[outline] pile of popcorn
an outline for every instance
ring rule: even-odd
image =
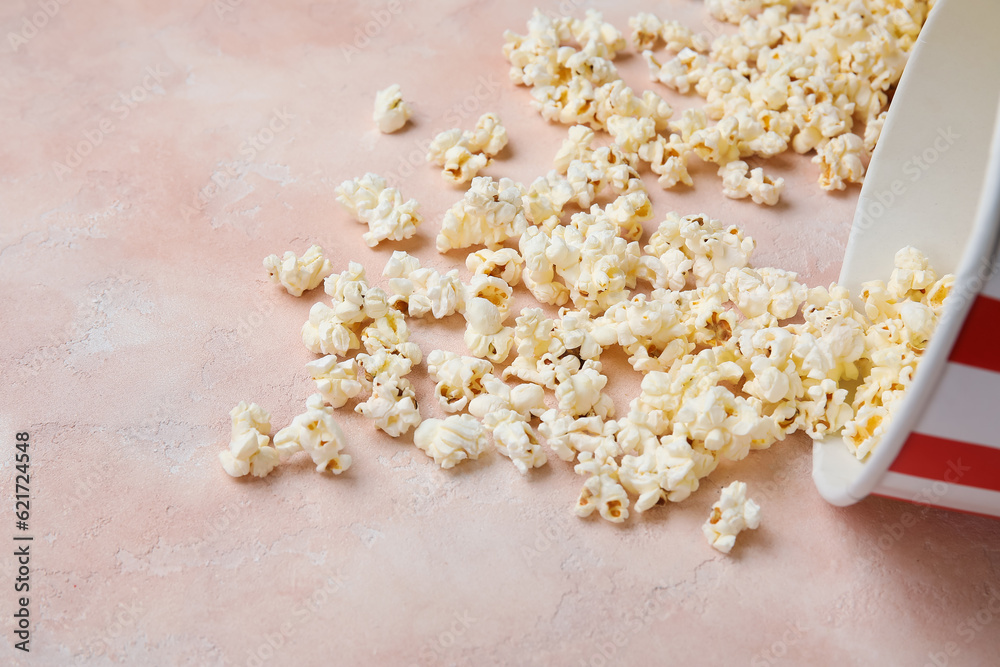
[[[451,183],[472,183],[445,215],[435,243],[439,252],[480,247],[466,257],[467,280],[457,268],[441,273],[401,250],[392,253],[376,286],[357,262],[336,274],[319,246],[264,260],[272,279],[295,297],[322,284],[330,300],[314,304],[300,334],[306,347],[320,357],[306,365],[318,391],[307,400],[307,411],[269,440],[270,418],[258,405],[241,403],[232,412],[232,443],[219,457],[228,474],[264,476],[299,449],[309,454],[318,471],[341,472],[352,463],[332,410],[355,400],[355,410],[392,438],[413,431],[413,443],[444,469],[481,456],[492,442],[522,475],[546,464],[551,453],[586,478],[574,511],[619,523],[656,505],[686,500],[722,461],[738,461],[800,430],[817,440],[838,432],[860,460],[876,446],[909,384],[940,315],[954,277],[938,276],[916,248],[900,249],[889,281],[865,283],[858,311],[844,287],[807,287],[789,270],[749,266],[756,242],[741,230],[704,215],[667,214],[644,246],[642,225],[655,216],[637,162],[648,161],[664,187],[690,182],[685,163],[691,154],[719,164],[727,194],[774,204],[783,186],[739,158],[815,149],[824,167],[824,188],[861,180],[860,157],[878,134],[850,135],[854,117],[877,129],[890,90],[926,14],[926,4],[914,2],[890,12],[879,4],[813,2],[807,15],[791,13],[789,2],[710,1],[713,14],[740,23],[739,34],[709,40],[646,13],[632,19],[633,40],[653,65],[651,49],[661,40],[678,56],[656,68],[656,77],[683,92],[693,85],[709,104],[670,123],[671,108],[652,91],[637,96],[618,78],[610,59],[627,45],[619,32],[592,10],[583,20],[533,16],[527,36],[506,35],[512,80],[532,86],[535,104],[546,118],[572,124],[551,170],[530,184],[478,175],[507,145],[508,136],[497,114],[485,113],[472,131],[451,130],[436,137],[427,156]],[[412,237],[422,221],[417,205],[373,173],[339,186],[337,200],[370,230],[363,237],[368,246]],[[760,510],[739,481],[724,489],[703,532],[715,548],[728,553],[741,529],[758,527]],[[465,319],[464,351],[422,350],[411,340],[406,318],[444,318],[458,315]],[[626,414],[616,416],[600,357],[617,345],[644,379]],[[435,383],[433,398],[446,418],[423,419],[409,373],[422,362]],[[395,86],[379,94],[376,122],[381,108],[405,124],[410,112]],[[513,289],[521,284],[541,305],[512,312]],[[614,140],[610,146],[595,146],[595,133],[605,129]]]
[[[532,104],[546,120],[607,131],[631,167],[646,162],[664,188],[692,184],[687,162],[693,157],[717,166],[725,197],[750,198],[757,204],[776,205],[784,188],[784,179],[768,177],[760,167],[751,168],[746,158],[765,160],[790,149],[801,154],[814,152],[813,162],[819,166],[819,185],[826,190],[843,190],[847,183],[859,183],[883,125],[889,98],[934,1],[886,2],[882,0],[822,0],[800,3],[790,0],[706,0],[707,7],[715,19],[739,26],[712,39],[677,22],[644,12],[630,18],[631,43],[649,65],[650,78],[684,95],[692,91],[706,100],[703,107],[689,109],[674,120],[671,107],[651,90],[637,96],[620,78],[612,60],[629,45],[623,34],[591,9],[584,19],[548,16],[536,10],[524,35],[505,32],[504,53],[511,65],[510,78],[514,83],[531,87]]]

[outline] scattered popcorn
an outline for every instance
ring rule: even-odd
[[[282,429],[275,435],[274,442],[275,448],[283,460],[299,451],[305,451],[312,459],[318,472],[329,471],[338,475],[350,467],[353,458],[341,452],[347,442],[342,431],[333,417],[333,408],[324,405],[324,397],[320,394],[313,394],[307,400],[307,408],[306,412],[294,418],[290,425]]]
[[[404,101],[401,94],[401,89],[398,84],[394,84],[376,93],[373,118],[382,133],[392,133],[402,128],[412,115],[412,110],[409,104]]]
[[[760,508],[753,500],[746,498],[747,488],[744,482],[733,482],[722,490],[720,500],[714,504],[711,516],[702,527],[705,537],[714,548],[723,553],[728,554],[735,544],[736,536],[745,529],[756,529],[760,523]]]
[[[375,174],[367,173],[363,177],[343,182],[336,190],[337,200],[349,210],[357,221],[368,224],[370,230],[363,235],[364,242],[370,247],[374,247],[384,240],[403,240],[412,237],[416,232],[416,228],[423,220],[418,211],[419,205],[414,198],[404,202],[398,190],[387,186],[385,179]]]
[[[264,477],[272,471],[279,461],[278,451],[270,445],[270,415],[255,403],[248,404],[242,401],[230,411],[232,430],[229,448],[219,453],[220,462],[227,473],[234,478],[250,474],[257,477]]]
[[[284,287],[289,294],[296,297],[301,296],[303,292],[316,288],[320,283],[332,270],[330,263],[323,255],[323,249],[318,245],[312,245],[299,259],[290,251],[285,252],[281,259],[276,255],[267,256],[263,263],[272,281]]]
[[[507,133],[496,114],[483,114],[472,130],[450,129],[434,138],[427,155],[449,181],[472,185],[445,214],[435,243],[439,253],[483,245],[464,259],[472,279],[429,267],[404,252],[393,252],[383,270],[386,288],[369,285],[359,263],[336,275],[315,245],[300,259],[291,254],[264,260],[273,278],[296,296],[323,281],[331,303],[315,303],[301,333],[307,348],[324,356],[306,364],[318,390],[307,402],[307,411],[269,441],[270,419],[256,404],[234,408],[232,442],[220,458],[228,474],[265,476],[280,460],[301,449],[310,453],[318,469],[338,473],[351,464],[331,410],[371,391],[354,409],[394,438],[414,428],[414,443],[445,469],[485,452],[486,431],[522,475],[548,462],[539,438],[586,479],[575,512],[618,522],[663,503],[684,501],[723,461],[738,461],[800,429],[815,440],[839,433],[860,460],[876,447],[912,381],[955,279],[937,274],[913,247],[899,251],[889,280],[864,283],[856,306],[842,286],[807,289],[793,272],[749,265],[755,242],[738,228],[701,215],[668,214],[641,249],[638,242],[654,210],[639,171],[646,162],[663,188],[694,184],[688,169],[692,157],[715,165],[726,196],[773,206],[780,201],[785,182],[749,165],[785,152],[814,153],[822,188],[833,191],[861,181],[885,119],[888,100],[926,17],[928,4],[919,0],[888,8],[868,2],[862,12],[821,1],[797,7],[784,0],[707,0],[712,15],[738,26],[712,39],[645,12],[629,19],[632,42],[648,64],[653,80],[705,100],[674,118],[671,106],[654,91],[634,92],[619,76],[612,59],[627,46],[623,35],[592,9],[581,19],[548,16],[536,10],[524,35],[504,34],[511,81],[531,87],[532,104],[546,120],[570,126],[550,170],[526,186],[511,179],[477,176],[508,143]],[[368,228],[366,244],[410,238],[421,220],[416,207],[374,173],[340,184],[337,199]],[[427,368],[443,411],[471,413],[422,421],[409,374],[424,358],[404,318],[428,315],[439,319],[460,312],[466,320],[464,340],[473,357],[438,349],[427,355]],[[741,482],[726,487],[703,531],[714,547],[728,554],[742,528],[757,528],[760,512]],[[616,421],[600,357],[616,345],[644,377],[625,417]],[[411,115],[397,85],[377,93],[375,120],[385,133],[401,128]],[[520,280],[538,302],[562,307],[557,316],[540,308],[523,308],[512,327],[505,325]],[[632,294],[640,278],[653,286],[651,293]],[[555,408],[546,406],[546,389],[553,391]],[[663,43],[670,54],[653,54]],[[361,347],[354,359],[338,360]]]
[[[414,444],[443,468],[448,469],[467,459],[477,459],[486,449],[486,433],[481,422],[470,415],[453,415],[445,419],[428,419],[423,421],[414,432]]]

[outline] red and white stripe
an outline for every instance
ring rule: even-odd
[[[949,357],[946,368],[925,411],[874,493],[914,502],[992,516],[1000,516],[1000,271],[996,271],[974,302]]]

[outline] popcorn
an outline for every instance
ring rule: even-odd
[[[502,326],[503,316],[498,307],[486,299],[479,297],[474,297],[467,302],[464,315],[467,323],[464,339],[466,345],[475,356],[500,363],[506,359],[513,343],[514,328]]]
[[[600,416],[578,417],[561,413],[553,408],[542,413],[539,431],[546,440],[548,445],[559,458],[565,461],[571,461],[580,453],[587,452],[591,454],[600,451],[616,454],[619,450],[614,437],[618,429],[618,423],[614,421],[604,421]]]
[[[651,118],[626,116],[622,115],[613,115],[608,118],[606,123],[607,129],[614,139],[616,144],[624,151],[631,153],[637,152],[640,146],[650,141],[656,134],[655,124]]]
[[[439,252],[444,253],[451,249],[467,247],[473,245],[485,245],[492,249],[498,249],[507,239],[519,237],[527,227],[522,201],[525,191],[522,185],[506,178],[495,181],[489,177],[474,178],[471,186],[461,201],[452,206],[445,214],[436,243]]]
[[[547,458],[539,443],[534,430],[526,420],[513,410],[502,410],[488,414],[484,420],[485,427],[492,429],[495,443],[500,453],[511,459],[515,466],[522,475],[528,473],[529,469],[543,466],[547,462]]]
[[[342,356],[346,354],[351,350],[360,347],[360,342],[357,335],[351,327],[349,322],[345,322],[338,317],[334,309],[321,302],[318,302],[311,307],[308,320],[303,326],[301,334],[304,345],[312,352],[319,354]]]
[[[307,400],[307,408],[306,412],[294,418],[290,425],[282,429],[275,435],[274,442],[275,448],[283,460],[298,451],[305,451],[312,459],[318,473],[328,471],[338,475],[348,469],[353,459],[342,451],[346,443],[346,438],[333,416],[333,409],[325,405],[322,394],[313,394]]]
[[[492,157],[499,153],[506,145],[508,141],[506,130],[495,113],[486,113],[479,118],[473,130],[464,132],[457,129],[448,130],[437,135],[431,143],[427,156],[428,161],[443,167],[442,175],[445,179],[457,184],[467,182],[475,177],[481,169],[492,163]]]
[[[512,288],[501,278],[483,275],[474,275],[466,289],[466,300],[479,297],[484,298],[494,304],[500,312],[502,319],[506,319],[509,313],[511,299],[513,292]]]
[[[511,387],[494,376],[486,375],[482,382],[485,392],[476,396],[469,402],[468,409],[471,414],[486,421],[491,414],[512,412],[523,421],[528,421],[533,416],[539,416],[546,412],[544,388],[535,384],[523,384]]]
[[[499,278],[511,287],[515,286],[520,282],[522,269],[524,262],[517,250],[510,248],[499,248],[494,250],[484,249],[466,256],[466,268],[475,275],[484,275]]]
[[[418,259],[402,251],[395,251],[386,264],[383,270],[383,276],[388,277],[391,296],[388,301],[395,307],[405,303],[409,315],[413,317],[422,317],[428,313],[439,319],[460,311],[465,307],[466,288],[459,278],[458,269],[453,269],[444,275],[430,268],[422,268]]]
[[[362,373],[357,361],[353,360],[344,361],[338,363],[336,355],[329,355],[305,364],[306,368],[315,382],[319,393],[325,401],[335,408],[343,406],[348,400],[357,396],[364,390],[370,389],[370,385]]]
[[[723,283],[729,269],[745,267],[755,246],[753,239],[745,236],[735,226],[725,227],[718,221],[703,215],[692,215],[681,217],[674,213],[669,213],[644,248],[645,254],[660,261],[647,261],[642,264],[651,274],[652,282],[655,287],[677,290],[683,289],[689,276],[693,276],[697,286]]]
[[[846,133],[821,142],[817,149],[817,153],[811,161],[821,166],[821,173],[819,181],[821,187],[826,190],[842,190],[846,187],[845,183],[861,183],[865,172],[861,157],[864,153],[864,147],[862,138],[852,133]]]
[[[422,356],[421,350],[416,343],[409,341],[409,330],[402,313],[392,308],[383,316],[375,319],[361,332],[361,341],[369,354],[374,354],[378,351],[382,350],[405,357],[415,364],[420,363]]]
[[[638,51],[652,50],[660,40],[660,34],[663,28],[663,23],[658,17],[653,14],[645,12],[641,12],[635,16],[629,18],[628,23],[633,32],[631,40]]]
[[[394,84],[376,93],[373,119],[382,133],[392,133],[402,128],[412,115],[412,110],[409,104],[402,100],[401,89],[398,84]]]
[[[296,257],[292,251],[286,251],[280,260],[277,255],[270,255],[262,262],[267,270],[272,281],[284,287],[289,294],[296,297],[301,296],[304,291],[314,289],[332,270],[330,263],[323,255],[323,248],[318,245],[313,245],[300,257]]]
[[[604,519],[617,523],[624,522],[628,515],[629,500],[625,490],[618,480],[618,471],[614,459],[598,460],[592,453],[580,453],[580,462],[573,468],[579,474],[589,476],[581,492],[575,511],[578,516],[585,517],[597,510]]]
[[[733,482],[722,490],[719,501],[713,505],[712,514],[703,526],[705,537],[714,548],[723,553],[728,554],[735,544],[736,536],[745,529],[756,529],[760,523],[760,506],[746,496],[747,490],[746,484],[741,482]]]
[[[658,183],[663,189],[668,189],[680,182],[690,187],[694,184],[688,172],[687,163],[688,158],[693,152],[691,148],[683,142],[678,134],[671,134],[669,140],[659,134],[649,142],[639,147],[638,152],[639,157],[649,163],[652,171],[659,176]]]
[[[414,432],[414,444],[432,458],[443,468],[448,469],[467,459],[477,459],[486,450],[486,435],[482,424],[470,415],[453,415],[445,419],[428,419],[422,422]]]
[[[419,205],[414,198],[404,202],[398,190],[387,186],[384,178],[372,173],[367,173],[363,177],[343,182],[336,190],[338,201],[348,209],[357,221],[368,224],[369,230],[362,237],[369,247],[374,247],[384,240],[403,240],[412,237],[416,232],[416,228],[423,220],[418,211]]]
[[[765,175],[760,167],[750,170],[746,162],[740,161],[733,161],[719,168],[719,174],[723,180],[723,194],[729,198],[740,199],[749,196],[754,203],[772,206],[777,204],[784,189],[784,179],[779,177],[775,181]]]
[[[483,380],[493,372],[493,365],[487,360],[464,356],[442,350],[434,350],[427,357],[428,374],[436,381],[435,395],[443,410],[447,412],[458,412],[465,408],[474,397],[484,391]]]
[[[555,391],[559,411],[564,414],[568,414],[575,417],[596,415],[604,419],[614,416],[614,405],[610,397],[601,392],[607,383],[607,377],[600,373],[600,365],[598,361],[595,365],[587,366],[575,373],[559,380]]]
[[[773,268],[763,268],[756,270],[747,267],[739,268],[734,267],[727,272],[724,287],[730,299],[747,318],[756,318],[768,312],[780,321],[796,316],[799,306],[807,299],[807,291],[804,285],[797,282],[797,274]]]
[[[399,437],[410,429],[421,423],[420,412],[415,397],[415,392],[409,380],[394,376],[381,375],[374,379],[371,398],[355,407],[356,412],[374,421],[375,426],[392,437]]]
[[[642,55],[648,64],[651,79],[662,83],[682,94],[686,93],[702,78],[709,63],[709,59],[690,48],[683,48],[674,58],[664,63],[660,63],[650,51],[643,51]]]
[[[270,446],[270,415],[255,403],[248,404],[242,401],[230,411],[232,425],[231,440],[228,448],[219,453],[219,460],[226,472],[233,477],[239,477],[251,474],[256,477],[266,477],[279,462],[279,456],[274,447]]]

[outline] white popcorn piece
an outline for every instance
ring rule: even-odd
[[[527,474],[531,468],[541,467],[547,463],[547,458],[531,425],[514,410],[499,410],[489,413],[484,419],[485,427],[492,430],[496,446],[499,452],[509,458],[522,475]]]
[[[565,461],[572,461],[579,454],[586,452],[592,454],[599,451],[616,455],[620,452],[615,436],[618,431],[618,423],[614,421],[604,421],[600,416],[578,417],[561,413],[555,409],[550,409],[541,415],[540,433],[546,439],[546,443],[559,458]]]
[[[630,153],[636,153],[641,146],[651,141],[656,134],[655,122],[650,118],[626,116],[622,115],[613,115],[608,118],[606,122],[607,129],[614,139],[616,144],[624,151]]]
[[[690,48],[684,48],[673,58],[661,64],[651,51],[643,51],[642,55],[648,64],[651,79],[662,83],[682,94],[686,93],[703,77],[709,62],[707,57]]]
[[[413,317],[422,317],[429,313],[439,319],[463,310],[465,306],[466,287],[460,280],[457,268],[442,274],[431,268],[422,268],[418,259],[402,251],[395,251],[384,267],[383,276],[389,277],[390,303],[396,307],[403,303],[407,304],[407,313]]]
[[[466,288],[466,300],[477,298],[483,298],[491,302],[499,309],[502,319],[506,319],[509,313],[513,290],[502,278],[478,274],[473,276]]]
[[[669,189],[680,183],[692,187],[693,182],[688,171],[687,162],[688,158],[693,152],[688,145],[683,142],[678,134],[671,134],[669,140],[659,134],[649,142],[639,147],[638,152],[639,157],[650,164],[650,168],[658,177],[658,184],[665,189]]]
[[[819,180],[821,188],[828,190],[844,190],[847,183],[862,183],[865,170],[862,158],[865,152],[863,139],[856,134],[846,133],[821,142],[817,149],[817,154],[811,160],[822,168]]]
[[[503,316],[500,310],[489,300],[479,297],[474,297],[467,302],[464,316],[467,322],[467,326],[464,338],[466,345],[474,356],[490,360],[497,363],[502,363],[508,356],[513,343],[514,331],[513,327],[506,327],[502,324]]]
[[[734,226],[725,227],[718,221],[703,215],[692,215],[681,217],[674,213],[669,213],[644,248],[644,253],[660,261],[647,261],[644,265],[651,272],[653,285],[658,288],[683,289],[689,276],[693,276],[696,286],[722,284],[729,269],[746,267],[756,243]]]
[[[395,132],[402,128],[410,118],[412,114],[412,110],[409,104],[402,99],[401,88],[398,84],[393,84],[388,87],[376,93],[373,119],[381,132],[387,134]]]
[[[336,355],[329,355],[305,364],[307,369],[317,386],[317,391],[325,401],[335,408],[343,406],[348,400],[357,396],[363,391],[371,389],[369,384],[356,360],[349,360],[338,363]]]
[[[312,459],[318,472],[331,472],[338,476],[350,467],[353,458],[342,452],[347,440],[333,416],[333,409],[325,404],[322,394],[313,394],[306,400],[307,411],[293,419],[292,423],[275,434],[274,442],[275,448],[284,460],[298,451],[305,451]]]
[[[357,221],[368,224],[369,231],[362,235],[368,247],[374,247],[384,240],[403,240],[412,237],[422,220],[416,200],[410,199],[404,202],[402,196],[396,188],[387,187],[385,179],[373,173],[368,173],[361,177],[343,182],[336,190],[338,201],[348,209]]]
[[[443,132],[436,136],[429,148],[427,160],[443,168],[442,175],[446,180],[458,184],[467,182],[475,178],[480,170],[492,163],[492,157],[498,154],[506,145],[508,141],[507,133],[498,116],[493,113],[486,113],[479,118],[473,130],[464,132],[454,129]]]
[[[494,371],[493,366],[488,360],[465,356],[442,350],[434,350],[427,355],[427,366],[429,375],[436,381],[435,395],[443,410],[447,412],[458,412],[466,408],[471,400],[485,391],[483,380]]]
[[[412,384],[405,378],[385,375],[374,378],[371,397],[366,401],[356,406],[355,411],[367,418],[372,419],[376,427],[393,437],[399,437],[421,422],[420,414]]]
[[[519,237],[528,228],[521,198],[526,194],[523,185],[505,177],[496,182],[491,177],[476,177],[462,199],[446,211],[436,243],[439,252],[444,253],[451,249],[464,248],[473,245],[484,245],[492,249],[498,249],[507,239]]]
[[[360,342],[357,335],[351,327],[351,323],[345,322],[338,318],[334,309],[321,302],[317,302],[310,310],[309,318],[302,328],[301,334],[303,342],[310,351],[319,354],[343,356],[351,350],[360,347]]]
[[[628,516],[629,499],[625,490],[618,480],[618,469],[613,459],[600,460],[588,451],[579,455],[580,462],[573,468],[579,474],[588,476],[575,508],[578,516],[585,517],[597,510],[604,519],[617,523],[624,522]]]
[[[760,523],[760,507],[752,500],[747,498],[747,485],[742,482],[733,482],[722,490],[719,501],[713,505],[712,514],[703,526],[705,537],[714,548],[723,553],[729,554],[735,544],[736,536],[745,529],[757,529]]]
[[[747,318],[756,318],[768,312],[779,320],[785,320],[795,316],[801,304],[805,302],[807,297],[807,290],[805,286],[797,282],[797,274],[777,269],[767,267],[756,270],[747,267],[739,268],[734,267],[726,274],[724,286],[730,299]]]
[[[218,454],[220,462],[227,473],[234,478],[251,474],[256,477],[264,477],[272,471],[279,461],[278,453],[270,443],[269,435],[271,430],[270,415],[255,403],[241,402],[230,411],[232,427],[229,447]]]
[[[296,297],[301,296],[303,292],[316,288],[332,270],[329,260],[324,257],[322,247],[318,245],[313,245],[300,257],[296,257],[294,253],[290,251],[285,252],[282,258],[272,254],[263,260],[263,264],[273,282],[284,287],[289,294]]]
[[[777,204],[784,189],[784,178],[772,179],[764,174],[762,168],[758,167],[751,170],[745,161],[738,160],[729,163],[719,169],[719,173],[723,181],[723,194],[727,197],[734,199],[741,199],[749,196],[754,203],[772,206]]]
[[[364,320],[366,316],[365,307],[365,297],[370,288],[366,279],[363,266],[355,262],[350,262],[346,270],[338,274],[331,274],[324,280],[324,290],[331,297],[333,310],[338,320],[350,324],[355,324]]]
[[[383,350],[406,358],[413,364],[419,364],[422,359],[422,352],[417,344],[409,340],[409,329],[401,312],[391,308],[384,316],[375,319],[365,327],[361,334],[361,341],[368,353],[373,354]]]
[[[443,468],[448,469],[467,459],[476,460],[486,449],[486,433],[481,422],[470,415],[453,415],[445,419],[428,419],[423,421],[414,432],[414,444]]]
[[[499,278],[511,287],[515,286],[520,282],[522,269],[524,262],[517,250],[510,248],[499,248],[494,250],[485,249],[469,254],[466,259],[466,268],[475,275],[482,275]]]
[[[614,404],[610,397],[602,392],[607,383],[607,377],[601,374],[598,361],[597,368],[590,366],[586,366],[577,372],[559,380],[555,390],[556,398],[558,402],[558,410],[562,413],[576,417],[583,416],[597,416],[603,419],[614,417]]]

